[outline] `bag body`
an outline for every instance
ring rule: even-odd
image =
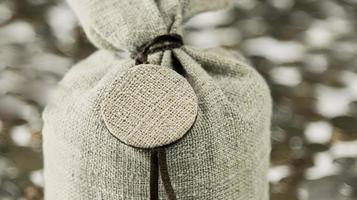
[[[66,74],[45,110],[43,116],[44,121],[43,142],[45,165],[45,198],[49,200],[79,200],[106,199],[145,200],[150,198],[152,159],[151,147],[164,146],[166,154],[167,170],[176,198],[180,200],[268,200],[268,183],[266,177],[269,164],[271,101],[270,92],[263,78],[251,67],[235,58],[212,51],[203,51],[188,46],[157,52],[148,56],[148,64],[138,65],[131,58],[119,59],[111,48],[117,48],[122,44],[134,49],[141,41],[136,38],[115,40],[115,33],[97,24],[81,19],[86,30],[95,30],[103,35],[93,40],[101,49],[76,65]],[[122,116],[111,111],[119,112],[132,104],[136,99],[122,101],[123,93],[122,87],[129,88],[124,80],[131,70],[155,68],[155,66],[163,67],[184,78],[190,87],[193,93],[182,93],[182,104],[167,102],[171,106],[163,105],[165,110],[176,108],[183,109],[185,116],[172,119],[180,121],[161,122],[166,117],[145,119],[156,124],[148,128],[154,135],[142,129],[130,129],[141,136],[133,139],[124,126]],[[155,4],[162,8],[158,12],[172,13],[177,18],[183,17],[174,10],[185,1],[162,0],[155,3],[151,1],[115,1],[108,0],[100,1],[87,1],[73,0],[69,3],[85,11],[80,11],[87,20],[92,15],[87,12],[88,6],[101,5],[100,9],[114,20],[110,14],[116,4],[135,6],[144,4],[149,7]],[[184,17],[212,8],[202,8],[199,0],[190,1],[191,10]],[[165,184],[160,178],[158,189],[158,199],[168,199]],[[179,134],[163,137],[161,131],[172,130],[164,124],[177,125],[172,132],[179,130]],[[128,124],[144,123],[143,127],[148,127],[143,119],[129,120]],[[156,81],[166,88],[167,82]],[[154,141],[142,139],[146,135]],[[155,18],[166,19],[164,14]],[[103,30],[107,30],[108,35],[104,37]],[[87,33],[93,39],[93,32]],[[140,114],[138,108],[133,114]],[[87,6],[79,5],[86,1]],[[179,92],[180,87],[172,89]],[[218,8],[222,5],[210,5]],[[143,77],[150,77],[149,73]],[[183,82],[180,86],[187,86]],[[139,6],[138,11],[143,11]],[[149,91],[144,88],[143,92]],[[121,120],[116,123],[115,119]]]

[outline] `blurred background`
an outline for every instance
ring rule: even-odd
[[[271,186],[271,200],[357,200],[357,15],[357,0],[237,0],[233,8],[221,11],[202,14],[189,21],[186,26],[187,32],[185,36],[188,44],[204,48],[223,46],[245,57],[264,77],[270,86],[275,104],[272,129],[272,143],[271,168],[268,175]],[[41,113],[49,96],[58,82],[74,63],[96,50],[87,40],[68,6],[61,0],[0,0],[0,200],[43,200],[43,170],[41,144]]]

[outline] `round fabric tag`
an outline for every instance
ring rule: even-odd
[[[119,77],[109,86],[101,105],[101,113],[108,130],[118,139],[128,145],[140,148],[153,148],[163,146],[174,142],[181,138],[186,134],[193,124],[196,118],[198,105],[196,95],[187,80],[173,70],[163,66],[144,64],[132,67]]]

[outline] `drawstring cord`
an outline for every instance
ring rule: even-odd
[[[181,35],[177,34],[164,34],[166,35],[161,35],[155,38],[149,42],[138,48],[137,53],[135,53],[131,56],[135,59],[135,63],[136,65],[143,64],[147,64],[148,55],[158,52],[168,50],[174,49],[183,46],[183,40]]]
[[[151,153],[150,179],[150,200],[159,200],[159,176],[161,178],[168,200],[177,200],[176,195],[172,186],[170,178],[168,171],[166,153],[164,147],[156,149],[153,149]],[[132,59],[134,57],[136,65],[148,63],[148,55],[158,52],[178,48],[184,45],[181,35],[177,34],[164,34],[166,35],[161,35],[155,38],[149,42],[139,47],[136,53],[132,54]]]
[[[176,195],[172,186],[170,178],[168,171],[166,155],[165,149],[161,148],[158,149],[154,150],[153,150],[151,154],[151,159],[150,180],[150,200],[159,200],[159,176],[161,176],[161,178],[168,200],[177,200]]]
[[[159,170],[158,155],[156,150],[153,150],[151,154],[151,158],[150,173],[150,200],[157,200],[159,199],[158,195],[159,185]]]

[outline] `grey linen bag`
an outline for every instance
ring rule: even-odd
[[[203,200],[268,200],[268,183],[266,177],[269,162],[270,138],[271,99],[268,87],[260,75],[251,67],[225,53],[199,50],[182,44],[182,23],[197,13],[227,6],[230,2],[225,0],[69,0],[88,37],[100,50],[73,67],[62,80],[44,112],[43,142],[45,165],[45,199],[50,200],[134,199]],[[125,49],[132,53],[133,58],[119,59],[115,52]]]

